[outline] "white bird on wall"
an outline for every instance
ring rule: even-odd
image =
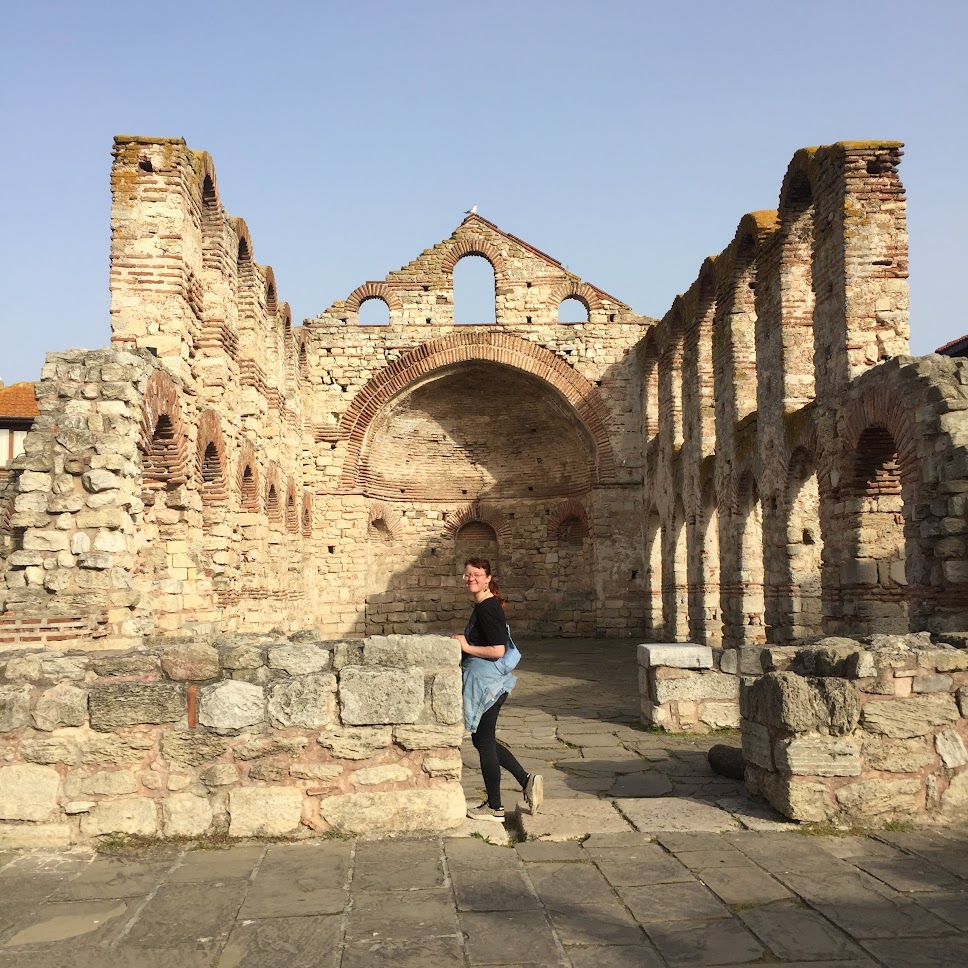
[[[468,210],[463,213],[466,215],[476,215],[478,206],[475,204]]]

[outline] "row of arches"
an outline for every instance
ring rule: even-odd
[[[187,484],[196,483],[203,507],[228,504],[234,490],[240,511],[265,514],[270,524],[282,525],[289,531],[311,538],[313,531],[312,499],[308,491],[301,491],[292,476],[286,477],[274,462],[269,461],[264,472],[260,469],[262,464],[250,442],[244,441],[239,448],[234,477],[230,472],[225,439],[218,413],[210,409],[200,412],[197,423],[197,438],[194,459],[190,459],[177,388],[171,378],[162,371],[156,371],[148,381],[143,407],[139,444],[143,466],[143,490],[149,493],[171,491]]]

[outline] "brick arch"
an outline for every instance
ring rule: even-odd
[[[476,501],[461,508],[449,516],[443,530],[443,537],[450,539],[456,539],[457,534],[462,527],[468,523],[477,522],[486,524],[492,528],[500,543],[510,538],[510,526],[506,517],[496,509],[485,505],[481,502]]]
[[[199,418],[197,427],[196,478],[198,482],[203,502],[223,502],[228,495],[225,450],[225,445],[218,414],[210,409],[202,412]],[[214,468],[208,454],[214,446],[216,466]]]
[[[697,306],[700,313],[707,310],[711,304],[715,303],[717,286],[717,256],[709,256],[703,262],[697,280]]]
[[[383,521],[391,537],[395,541],[399,540],[403,534],[402,518],[399,512],[389,504],[377,501],[370,505],[368,520],[368,528],[372,526],[379,520]]]
[[[442,271],[449,275],[453,274],[456,264],[461,259],[468,256],[481,256],[489,262],[495,272],[495,281],[499,283],[506,280],[507,272],[505,259],[494,245],[482,239],[462,239],[452,244],[444,256],[441,265]]]
[[[143,399],[138,446],[142,454],[144,480],[146,485],[171,489],[186,483],[188,479],[188,452],[179,400],[179,389],[170,375],[162,370],[156,370],[149,379]]]
[[[718,288],[735,285],[737,281],[737,273],[745,270],[758,259],[763,242],[778,228],[778,213],[774,210],[762,210],[744,214],[738,224],[733,240],[715,261]]]
[[[917,438],[912,415],[914,411],[910,399],[903,399],[884,385],[867,389],[859,399],[852,400],[847,406],[842,440],[843,444],[841,474],[841,487],[854,488],[857,484],[855,473],[859,442],[865,431],[881,426],[890,434],[897,449],[897,458],[902,486],[916,486],[919,478],[920,464],[917,448]]]
[[[495,362],[537,377],[557,392],[573,409],[591,437],[597,452],[598,480],[609,480],[615,476],[616,466],[608,431],[608,412],[596,388],[575,370],[545,348],[510,334],[491,331],[480,333],[458,333],[417,347],[377,373],[358,393],[339,421],[340,433],[348,442],[341,482],[346,488],[355,486],[365,436],[374,419],[392,399],[422,377],[444,367],[467,361]]]
[[[259,493],[260,495],[259,467],[255,452],[250,442],[244,441],[241,448],[238,461],[236,479],[236,488],[239,494],[243,510],[258,511],[260,506]],[[251,473],[251,484],[245,485],[245,471],[248,467]]]
[[[264,505],[267,516],[270,522],[284,524],[284,511],[285,497],[281,492],[281,482],[278,468],[274,462],[270,462],[266,473],[265,486],[265,496]]]
[[[402,310],[402,303],[396,292],[383,282],[366,282],[350,294],[345,301],[345,309],[350,312],[358,312],[363,302],[372,299],[378,299],[385,302],[391,312],[398,312]]]
[[[279,308],[277,286],[274,271],[271,266],[264,266],[265,286],[265,299],[267,312],[271,320],[276,318]]]
[[[302,536],[307,539],[312,537],[313,529],[313,508],[312,497],[310,492],[304,490],[302,495],[300,521],[301,526]]]
[[[252,240],[247,224],[243,218],[234,216],[231,220],[237,241],[237,250],[240,262],[243,261],[242,253],[245,252],[245,259],[249,262],[254,264],[254,257]]]
[[[814,160],[817,148],[802,148],[796,152],[789,165],[782,184],[779,197],[778,211],[781,221],[791,212],[800,212],[812,205],[816,192],[814,186],[815,181]]]
[[[586,283],[582,283],[577,280],[568,280],[555,288],[549,297],[548,302],[549,309],[557,310],[561,303],[566,299],[575,299],[581,303],[589,313],[602,309],[602,305],[600,295],[593,287]]]
[[[297,503],[297,489],[294,481],[290,476],[287,486],[285,500],[284,516],[286,529],[292,533],[297,533],[299,530],[299,509]]]
[[[570,521],[575,520],[580,522],[584,535],[588,534],[589,527],[587,511],[582,503],[574,499],[570,499],[554,508],[549,517],[547,528],[549,540],[557,542],[560,538],[560,533],[563,525]]]

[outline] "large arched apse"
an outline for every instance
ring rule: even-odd
[[[392,632],[452,631],[462,628],[470,607],[459,576],[461,562],[468,557],[488,557],[505,594],[512,628],[523,635],[554,635],[588,622],[595,602],[592,568],[562,568],[562,542],[573,538],[548,525],[566,501],[586,515],[582,499],[596,483],[596,448],[590,433],[571,404],[543,380],[504,364],[472,359],[426,374],[388,401],[370,423],[360,451],[357,479],[365,494],[397,509],[401,525],[394,556],[407,566],[395,574],[378,602],[367,600],[367,627],[386,629],[384,604],[394,596],[407,605],[398,608]],[[370,622],[370,612],[382,614],[379,622]]]

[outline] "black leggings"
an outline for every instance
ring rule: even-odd
[[[496,728],[498,716],[507,696],[506,692],[482,715],[477,729],[472,735],[473,744],[479,753],[482,773],[487,793],[488,804],[493,810],[502,807],[501,792],[501,768],[507,769],[514,777],[523,789],[529,776],[510,751],[502,744],[496,740]]]

